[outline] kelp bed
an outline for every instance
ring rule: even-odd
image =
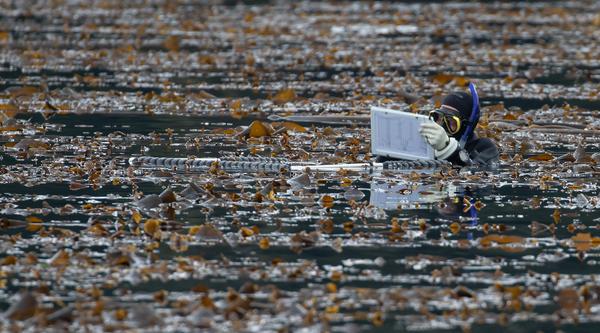
[[[0,304],[3,311],[2,330],[108,331],[140,329],[155,331],[404,331],[593,331],[600,321],[598,177],[600,118],[600,5],[594,1],[487,4],[473,3],[425,4],[275,2],[250,5],[185,1],[4,1],[0,3],[0,230]],[[501,165],[497,170],[437,168],[374,172],[226,171],[217,162],[206,169],[170,168],[155,169],[128,165],[130,156],[208,157],[273,157],[296,163],[353,163],[370,161],[369,106],[377,105],[425,113],[439,105],[444,93],[464,88],[470,80],[477,84],[484,108],[478,134],[494,138],[501,148]]]

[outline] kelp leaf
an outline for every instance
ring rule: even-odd
[[[547,153],[543,153],[541,154],[529,157],[528,160],[533,161],[549,161],[554,159],[554,158],[551,154]]]
[[[287,88],[289,89],[284,89],[278,92],[271,100],[277,104],[284,104],[291,101],[296,100],[297,96],[294,90]]]

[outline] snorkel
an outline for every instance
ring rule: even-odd
[[[464,147],[468,139],[473,133],[476,125],[479,119],[480,115],[479,98],[476,90],[476,86],[472,83],[469,83],[469,88],[473,101],[473,105],[467,129],[465,131],[459,141],[459,145],[461,149]]]

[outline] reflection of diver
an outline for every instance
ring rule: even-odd
[[[477,200],[475,199],[471,189],[467,188],[456,192],[457,196],[447,197],[438,203],[436,209],[439,214],[449,219],[456,219],[467,220],[469,226],[474,227],[478,225],[478,213]],[[472,234],[470,231],[467,235],[467,239],[472,239]]]
[[[390,210],[398,209],[399,206],[431,203],[435,203],[450,196],[454,196],[455,186],[449,185],[442,187],[435,184],[415,184],[410,182],[402,183],[387,183],[384,179],[378,180],[374,179],[371,183],[370,204],[379,208]]]
[[[477,210],[477,201],[471,188],[467,188],[457,187],[451,184],[441,186],[438,184],[415,184],[411,182],[399,183],[388,183],[383,179],[375,179],[371,182],[370,205],[387,210],[395,210],[404,205],[427,204],[431,204],[435,203],[435,209],[441,215],[449,219],[458,219],[470,221],[472,225],[476,225],[478,221]]]
[[[476,200],[469,196],[457,196],[453,197],[448,197],[443,200],[439,202],[436,209],[439,214],[445,217],[452,218],[468,217],[472,221],[474,222],[473,225],[477,225],[477,213]]]
[[[434,204],[435,210],[443,217],[449,220],[460,220],[468,223],[469,226],[474,227],[478,225],[478,219],[477,200],[471,188],[465,188],[448,185],[440,187],[438,184],[415,184],[410,182],[402,183],[388,183],[383,179],[374,179],[371,183],[370,204],[376,207],[386,210],[395,210],[403,206],[415,206],[421,204]],[[434,228],[428,231],[427,237],[436,239],[440,237],[440,229]],[[467,238],[472,239],[472,233],[468,232]],[[477,193],[478,196],[483,193]]]

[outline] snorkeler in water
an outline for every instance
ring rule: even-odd
[[[429,115],[432,122],[422,123],[420,133],[434,149],[436,159],[449,161],[454,165],[471,165],[494,166],[498,164],[499,158],[499,152],[495,142],[488,138],[479,138],[474,132],[480,117],[479,99],[474,84],[469,84],[470,94],[465,92],[454,92],[444,98],[439,109],[431,111]],[[380,156],[377,161],[382,162],[387,159]]]
[[[456,165],[485,165],[490,166],[498,163],[499,153],[496,144],[490,138],[478,138],[474,132],[480,117],[479,99],[474,85],[470,83],[469,87],[471,94],[464,92],[454,92],[444,98],[440,108],[430,112],[430,117],[434,122],[425,123],[421,124],[420,133],[435,150],[435,155],[437,159],[447,160]]]

